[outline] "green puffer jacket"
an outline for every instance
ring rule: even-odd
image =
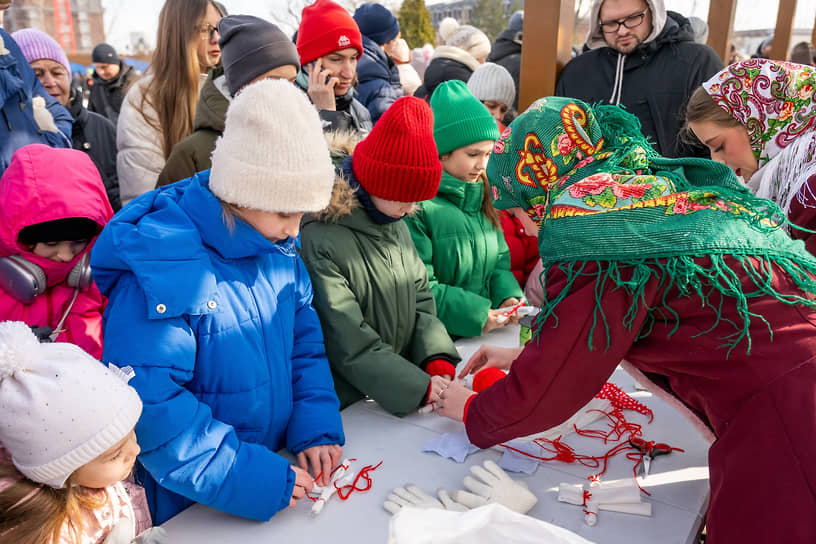
[[[223,70],[220,66],[211,70],[202,87],[194,120],[194,132],[174,146],[157,181],[157,187],[167,185],[191,177],[196,173],[211,168],[211,156],[217,139],[224,131],[227,110],[230,103]]]
[[[406,219],[419,255],[425,263],[439,316],[451,335],[463,337],[479,337],[487,320],[489,309],[498,307],[506,299],[512,297],[521,298],[523,292],[511,271],[509,252],[502,231],[493,226],[481,210],[484,191],[482,183],[466,183],[443,172],[439,192],[433,200],[422,202],[420,211]]]
[[[436,316],[435,304],[425,269],[414,248],[409,231],[404,221],[383,225],[376,225],[361,206],[345,180],[338,180],[330,207],[318,217],[306,218],[301,230],[302,256],[311,277],[314,291],[313,303],[318,312],[325,338],[326,348],[342,409],[367,395],[375,400],[386,410],[398,416],[404,416],[424,403],[430,380],[423,368],[428,361],[440,358],[456,363],[460,358],[444,326]]]

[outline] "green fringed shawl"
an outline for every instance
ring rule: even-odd
[[[538,322],[554,317],[558,304],[567,297],[576,279],[587,274],[587,262],[596,262],[596,304],[589,339],[590,349],[597,327],[604,327],[609,345],[609,329],[600,301],[604,290],[624,288],[633,298],[624,322],[629,327],[645,302],[641,296],[648,282],[657,280],[665,293],[675,286],[681,296],[698,296],[718,317],[712,331],[722,320],[722,304],[729,299],[735,302],[742,322],[732,323],[736,332],[724,340],[730,351],[744,340],[751,349],[749,327],[752,318],[764,319],[748,310],[748,299],[769,295],[788,305],[799,304],[816,309],[816,300],[808,296],[816,293],[816,261],[804,248],[803,242],[791,240],[782,227],[787,220],[775,203],[754,197],[726,166],[702,158],[668,159],[656,154],[642,135],[636,118],[617,106],[589,107],[580,102],[561,98],[540,99],[502,134],[487,169],[497,207],[523,206],[532,217],[540,219],[539,248],[545,269],[541,279],[546,298],[547,269],[557,265],[569,279],[559,294],[544,300]],[[793,296],[777,292],[772,286],[773,262],[793,279],[802,294]],[[648,308],[651,316],[679,320],[664,299],[657,308]],[[740,279],[746,274],[756,288],[746,292]],[[639,336],[647,336],[653,322],[648,320]]]

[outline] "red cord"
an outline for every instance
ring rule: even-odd
[[[344,501],[348,499],[352,492],[357,491],[363,492],[369,490],[372,486],[373,482],[369,474],[370,472],[375,470],[382,465],[383,461],[380,461],[376,466],[369,465],[360,470],[360,472],[356,475],[352,484],[338,487],[336,483],[334,484],[337,491],[337,496]],[[365,487],[357,487],[358,482],[362,477],[366,482]]]

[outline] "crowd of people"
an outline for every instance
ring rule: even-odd
[[[260,17],[234,14],[214,0],[166,0],[157,23],[157,43],[149,69],[140,79],[105,42],[94,47],[90,97],[72,86],[69,59],[57,41],[39,28],[0,33],[0,78],[3,84],[0,165],[0,542],[166,543],[161,524],[195,502],[261,522],[304,498],[315,484],[326,485],[346,443],[339,411],[366,396],[400,418],[423,407],[462,422],[472,443],[483,448],[561,424],[597,394],[622,359],[637,380],[672,401],[714,441],[709,454],[711,490],[706,534],[711,543],[772,541],[782,528],[791,542],[816,540],[816,474],[808,463],[816,451],[816,69],[802,64],[752,57],[724,66],[692,20],[665,8],[663,0],[594,0],[585,49],[563,68],[553,96],[541,98],[520,114],[518,95],[524,12],[516,12],[494,44],[476,27],[444,19],[436,46],[410,51],[394,14],[378,3],[363,4],[352,14],[332,0],[318,0],[303,9],[295,37]],[[525,303],[540,307],[531,341],[517,350],[484,346],[461,368],[455,342],[519,322],[511,310]],[[502,368],[501,378],[476,394],[458,379],[486,368]]]

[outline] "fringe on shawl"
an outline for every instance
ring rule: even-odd
[[[644,309],[650,313],[639,333],[638,339],[645,338],[651,333],[656,320],[675,321],[669,337],[679,329],[680,316],[671,307],[667,297],[672,288],[676,288],[680,297],[699,296],[704,307],[712,309],[716,319],[711,327],[695,336],[707,335],[725,321],[732,326],[735,332],[720,338],[728,351],[726,357],[742,342],[746,342],[746,354],[750,354],[752,341],[749,330],[753,319],[758,319],[765,323],[772,338],[773,332],[764,317],[748,310],[749,299],[770,296],[787,306],[800,305],[816,310],[816,298],[807,295],[816,295],[816,261],[796,256],[728,255],[707,255],[707,263],[697,262],[696,256],[680,256],[629,261],[594,261],[597,265],[597,271],[585,272],[590,261],[581,261],[555,264],[565,273],[567,280],[562,290],[552,298],[547,297],[547,272],[546,267],[539,278],[542,284],[544,296],[534,330],[538,331],[553,317],[553,328],[558,326],[557,307],[568,296],[576,280],[581,277],[595,277],[595,305],[588,340],[589,350],[595,349],[593,339],[597,328],[602,327],[606,337],[606,350],[610,345],[610,329],[602,304],[602,295],[608,290],[625,289],[633,301],[622,321],[630,330],[637,315]],[[802,294],[787,294],[776,291],[772,286],[773,274],[772,264],[779,266],[794,282]],[[658,304],[649,306],[644,296],[646,287],[650,281],[657,281],[662,297]],[[740,319],[737,323],[723,316],[723,305],[735,302]],[[750,290],[743,289],[741,277],[744,273],[755,287]],[[731,266],[725,258],[732,257],[739,266]]]

